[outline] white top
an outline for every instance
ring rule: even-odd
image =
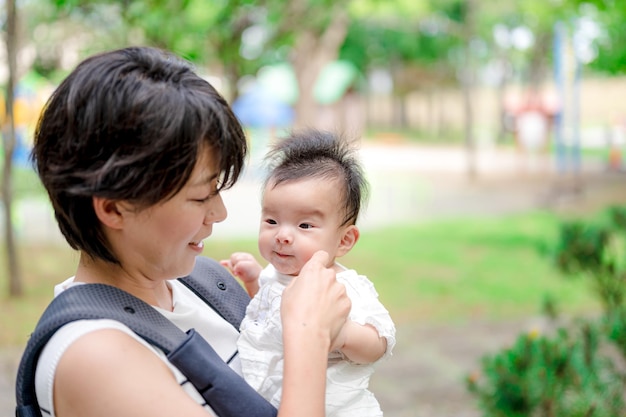
[[[240,329],[241,333],[238,344],[244,378],[256,390],[275,406],[279,405],[282,392],[283,350],[280,308],[282,292],[292,277],[280,274],[270,265],[263,270],[260,279],[261,288],[249,304]],[[373,364],[354,364],[337,351],[329,354],[326,394],[326,417],[364,417],[383,416],[378,402],[368,388],[369,380],[374,370]],[[363,325],[369,324],[376,328],[380,336],[387,338],[387,349],[383,358],[389,357],[395,344],[395,327],[388,312],[378,299],[378,295],[373,285],[367,278],[341,266],[345,270],[337,274],[337,280],[346,286],[347,294],[353,305],[348,319]]]
[[[58,330],[46,345],[37,364],[35,375],[35,385],[38,402],[44,416],[55,416],[53,400],[54,379],[55,371],[61,357],[68,347],[80,337],[90,332],[101,329],[117,329],[126,333],[151,350],[165,362],[175,375],[178,382],[189,395],[206,409],[211,415],[215,414],[194,387],[180,371],[170,363],[162,351],[146,342],[129,328],[119,322],[111,320],[81,320],[69,323]],[[172,291],[173,301],[173,312],[154,307],[158,311],[184,331],[195,328],[198,333],[207,340],[218,354],[232,369],[241,375],[241,364],[237,352],[236,342],[239,335],[237,330],[220,316],[208,305],[181,283],[176,280],[167,282]],[[72,285],[80,285],[71,278],[55,287],[55,296]]]

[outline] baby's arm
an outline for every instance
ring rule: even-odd
[[[231,255],[229,259],[220,261],[220,264],[230,270],[230,272],[242,282],[250,297],[254,297],[259,289],[258,280],[263,267],[257,261],[252,254],[243,252],[236,252]]]
[[[353,362],[361,364],[365,364],[374,362],[383,356],[387,348],[387,339],[380,336],[377,330],[371,324],[362,325],[350,320],[347,320],[335,341],[334,349],[338,349]]]

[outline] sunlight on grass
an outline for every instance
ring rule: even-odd
[[[559,220],[550,214],[536,213],[506,218],[471,220],[461,220],[393,228],[366,234],[344,261],[349,265],[355,265],[375,283],[381,299],[399,321],[432,320],[501,319],[540,314],[545,297],[550,297],[564,313],[589,313],[599,308],[584,281],[564,278],[551,264],[550,247],[555,242]]]
[[[364,233],[353,251],[339,261],[343,264],[368,276],[375,284],[381,299],[398,323],[409,321],[451,321],[460,322],[471,319],[509,319],[540,314],[542,303],[546,296],[551,297],[562,311],[569,314],[583,314],[596,311],[598,307],[583,280],[569,279],[561,275],[551,263],[550,250],[556,239],[560,219],[549,213],[532,213],[516,216],[490,219],[460,220],[402,226]],[[61,247],[22,247],[21,252],[21,263],[24,274],[25,296],[18,299],[3,299],[0,310],[4,325],[0,337],[0,345],[23,345],[41,313],[52,296],[52,289],[55,284],[72,275],[77,261],[77,255],[71,250]],[[209,239],[205,243],[204,254],[219,260],[228,257],[233,251],[249,251],[259,257],[255,239],[226,241]]]

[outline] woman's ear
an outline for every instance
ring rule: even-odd
[[[92,202],[95,214],[101,223],[112,229],[120,229],[123,223],[123,217],[120,202],[100,197],[93,197]]]
[[[343,256],[349,252],[357,242],[360,236],[359,228],[355,225],[351,225],[346,227],[341,238],[337,252],[337,257]]]

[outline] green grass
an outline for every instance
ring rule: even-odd
[[[363,234],[362,239],[345,261],[367,274],[375,284],[381,298],[398,320],[448,320],[460,321],[479,318],[502,319],[539,314],[547,296],[565,313],[586,313],[597,309],[597,304],[582,279],[568,279],[560,274],[551,263],[550,250],[556,239],[559,220],[551,214],[534,213],[494,219],[459,220],[401,227]]]
[[[551,262],[549,252],[556,239],[559,218],[547,213],[530,213],[516,216],[490,219],[460,220],[410,225],[362,233],[361,239],[353,251],[340,260],[344,265],[356,269],[370,278],[375,284],[381,299],[398,323],[409,321],[459,321],[475,319],[510,319],[540,314],[542,302],[549,295],[563,311],[569,314],[584,314],[597,311],[599,307],[582,279],[568,279],[559,274]],[[0,345],[24,344],[37,319],[51,298],[53,285],[73,273],[78,256],[69,249],[54,247],[22,247],[21,252],[21,264],[24,274],[25,296],[18,299],[8,299],[5,295],[0,305],[3,329],[0,333]],[[225,258],[233,251],[245,250],[258,254],[255,240],[213,241],[209,239],[205,244],[204,254],[217,259]]]
[[[12,173],[12,183],[14,198],[16,200],[25,197],[38,197],[47,195],[35,171],[31,168],[16,166],[14,166]],[[0,170],[0,178],[2,177],[2,173]],[[2,167],[1,163],[0,167]]]

